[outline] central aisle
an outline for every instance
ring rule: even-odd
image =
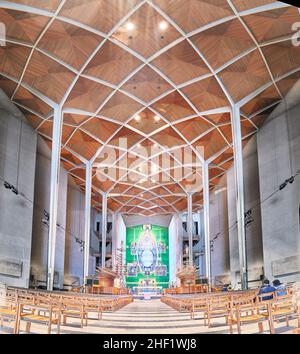
[[[204,327],[202,319],[191,320],[189,314],[185,313],[180,313],[171,308],[157,299],[152,300],[136,300],[120,310],[113,313],[103,313],[103,319],[99,321],[90,319],[88,326],[83,329],[62,327],[62,333],[79,333],[84,331],[84,333],[119,333],[123,333],[170,334],[179,333],[177,334],[196,333],[203,333],[207,331],[207,327]],[[210,329],[210,332],[221,333],[227,333],[228,327],[219,323],[219,326]]]

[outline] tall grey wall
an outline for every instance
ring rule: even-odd
[[[36,160],[35,183],[34,211],[33,218],[32,248],[31,263],[31,268],[32,286],[45,286],[47,277],[47,263],[48,239],[49,227],[42,222],[44,215],[44,210],[49,213],[50,197],[51,165],[51,158],[50,151],[48,147],[41,137],[38,137],[38,143]],[[55,265],[54,288],[63,288],[64,278],[65,237],[66,221],[67,180],[67,173],[62,167],[60,169],[57,218],[57,229],[55,255]]]
[[[261,222],[261,214],[259,205],[253,212],[253,221],[246,229],[248,274],[249,286],[256,286],[260,284],[262,275],[264,274],[263,265],[262,237]],[[259,177],[257,147],[257,143],[256,136],[253,136],[246,145],[243,150],[244,187],[245,211],[255,206],[260,201]],[[232,285],[236,287],[240,286],[239,252],[238,248],[237,227],[235,225],[237,219],[235,193],[235,187],[234,168],[232,166],[227,173],[227,187],[228,209],[229,242],[230,256],[230,266]]]
[[[286,97],[286,101],[279,105],[272,113],[268,120],[258,134],[258,143],[260,179],[260,196],[261,200],[268,198],[279,186],[280,184],[300,170],[300,85],[299,81]],[[271,279],[277,278],[286,282],[300,280],[300,242],[299,219],[300,187],[300,176],[298,176],[293,184],[288,184],[285,188],[263,203],[261,208],[262,214],[263,245],[265,276]]]
[[[8,103],[4,105],[4,110],[2,103],[7,99],[1,91],[0,94],[0,197],[0,281],[12,286],[27,287],[29,286],[31,246],[32,222],[35,172],[36,148],[36,141],[37,137],[35,131],[25,122],[20,114],[14,114],[14,110]],[[8,182],[16,187],[19,194],[17,195],[10,190],[4,187],[4,181]]]
[[[210,193],[210,238],[212,242],[211,253],[211,273],[213,278],[215,278],[216,284],[223,283],[230,283],[230,272],[229,249],[228,219],[227,206],[227,194],[226,190],[227,186],[226,176],[223,176],[220,181],[216,189]]]

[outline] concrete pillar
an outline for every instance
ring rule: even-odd
[[[62,127],[63,115],[60,107],[56,107],[54,110],[53,124],[53,128],[51,160],[50,202],[49,223],[48,255],[47,286],[47,290],[53,290],[55,255],[56,236],[57,228],[57,220],[58,198],[59,181],[60,159],[60,153],[61,139]]]
[[[241,128],[240,117],[240,110],[238,106],[233,106],[232,111],[231,117],[232,123],[233,143],[234,153],[234,167],[235,175],[236,195],[237,223],[239,253],[240,272],[242,289],[247,289],[248,285],[247,272],[246,241],[245,236],[245,224],[244,220],[245,216],[244,197],[243,167],[242,142]]]
[[[107,195],[105,192],[102,196],[102,251],[102,256],[101,265],[103,269],[105,267],[106,249],[106,244],[107,226]]]
[[[209,284],[211,284],[211,259],[210,236],[210,230],[209,201],[209,172],[208,163],[204,163],[202,167],[203,175],[203,204],[204,216],[204,229],[205,251],[205,274],[208,280]]]
[[[189,245],[189,265],[193,266],[193,223],[192,204],[192,193],[188,193],[188,205],[187,224],[188,243]]]
[[[116,224],[116,220],[117,218],[116,213],[112,213],[112,250],[112,268],[114,269],[116,265],[116,256],[118,245],[118,238]]]
[[[92,166],[89,162],[86,165],[86,173],[85,196],[85,211],[84,216],[85,214],[84,239],[84,257],[83,278],[84,284],[85,284],[87,276],[89,275],[89,268],[90,246],[90,231],[91,209],[91,195],[92,173]]]

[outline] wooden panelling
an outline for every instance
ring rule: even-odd
[[[8,75],[16,79],[20,78],[24,67],[29,55],[30,51],[28,47],[21,46],[21,45],[6,43],[5,46],[0,46],[0,73]]]
[[[196,113],[182,96],[176,91],[174,91],[153,104],[152,107],[156,110],[163,116],[170,121],[174,121],[180,118],[186,117],[192,115]]]
[[[124,25],[117,29],[113,35],[113,37],[125,45],[134,50],[146,58],[151,56],[159,50],[180,37],[180,33],[170,24],[167,24],[167,29],[164,30],[160,28],[160,23],[165,22],[165,19],[149,5],[146,3],[133,14]],[[128,23],[131,23],[135,27],[132,29],[128,29]]]
[[[159,96],[168,90],[172,89],[172,86],[165,81],[165,80],[147,65],[136,74],[127,81],[122,87],[123,90],[127,91],[147,103],[148,102]]]
[[[238,19],[235,19],[221,24],[199,33],[191,37],[191,39],[214,69],[216,69],[240,54],[251,48],[255,48],[255,44],[241,23]]]
[[[272,72],[275,78],[287,73],[297,68],[299,68],[300,64],[300,46],[294,46],[291,40],[286,41],[270,45],[262,48],[264,54]]]
[[[186,32],[190,32],[209,23],[216,21],[224,17],[232,15],[233,13],[228,4],[226,0],[158,0],[154,0],[154,3],[158,5],[162,10],[166,11],[171,18]]]
[[[93,33],[68,23],[62,22],[64,21],[55,20],[42,38],[38,45],[38,47],[58,58],[70,65],[79,70],[92,52],[103,38]]]
[[[261,87],[272,80],[260,54],[256,49],[254,52],[252,52],[238,61],[234,63],[225,69],[220,73],[220,77],[223,82],[231,95],[235,101],[238,101],[252,92]]]
[[[80,0],[67,0],[60,13],[60,15],[77,21],[94,28],[98,30],[106,33],[112,30],[112,29],[121,19],[124,16],[138,3],[138,0],[108,0],[92,0],[87,3]]]
[[[112,97],[103,107],[99,112],[99,114],[105,117],[113,119],[120,122],[125,122],[128,118],[133,117],[134,114],[138,112],[143,106],[139,103],[135,101],[121,92],[116,92]]]
[[[228,106],[228,101],[220,86],[217,81],[214,77],[210,77],[187,86],[182,89],[182,92],[187,96],[200,112],[202,111],[209,110],[215,108],[221,107]]]
[[[118,128],[120,128],[120,125],[119,125],[96,117],[89,120],[84,124],[82,125],[82,129],[83,129],[89,132],[104,142],[105,142],[112,137],[111,136],[115,133]]]
[[[183,135],[188,141],[192,141],[193,140],[208,130],[213,128],[213,125],[207,122],[207,121],[200,117],[195,117],[197,118],[190,119],[181,123],[179,123],[175,125],[180,131]]]
[[[84,74],[93,76],[105,81],[109,82],[113,84],[117,84],[121,82],[125,77],[136,69],[141,64],[140,60],[136,58],[132,55],[123,49],[119,47],[111,42],[107,41],[100,49],[90,62],[86,68]]]
[[[300,21],[300,14],[297,8],[293,7],[289,7],[285,8],[277,9],[275,10],[262,12],[244,17],[245,22],[255,37],[258,42],[263,42],[286,36],[291,35],[295,33],[292,29],[293,24]]]
[[[75,76],[73,73],[60,64],[39,52],[35,51],[30,59],[27,69],[23,78],[23,81],[27,84],[51,99],[55,102],[60,102],[64,94],[69,86],[73,80]]]
[[[75,108],[85,110],[92,113],[96,112],[107,97],[113,90],[113,89],[107,86],[101,84],[97,82],[80,77],[77,81],[65,104],[65,107]]]
[[[201,76],[210,72],[208,68],[198,54],[190,44],[185,40],[166,51],[155,59],[152,63],[154,65],[159,69],[167,76],[176,84],[180,84],[188,81],[196,77]]]

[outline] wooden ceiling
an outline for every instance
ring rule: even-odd
[[[268,116],[300,77],[300,46],[292,46],[292,24],[300,21],[300,14],[297,8],[283,3],[266,0],[245,1],[241,0],[52,0],[18,0],[0,3],[0,22],[6,26],[6,46],[0,46],[0,86],[24,114],[28,121],[52,148],[53,105],[63,103],[64,116],[62,136],[61,159],[64,166],[84,191],[85,161],[93,160],[93,206],[101,210],[101,193],[108,192],[108,208],[113,211],[148,216],[155,214],[166,214],[187,210],[186,192],[193,192],[193,207],[195,211],[202,207],[201,160],[209,160],[210,189],[214,188],[232,163],[233,158],[230,103],[245,100],[241,113],[243,144],[262,126]]]

